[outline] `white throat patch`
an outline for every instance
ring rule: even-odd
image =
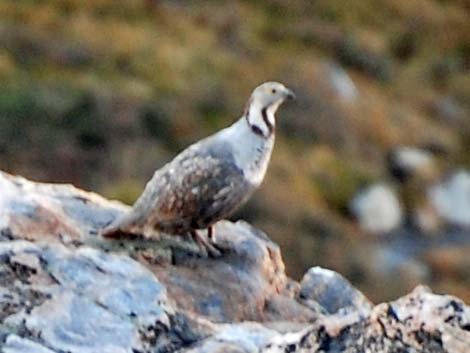
[[[269,162],[274,143],[274,133],[267,137],[254,133],[251,126],[244,116],[231,126],[221,131],[219,137],[231,144],[236,165],[242,170],[247,180],[253,185],[259,185],[262,181],[266,172]]]
[[[249,124],[255,134],[260,135],[266,138],[270,137],[274,133],[275,125],[275,119],[274,114],[279,104],[272,105],[267,108],[266,107],[262,107],[257,104],[251,104],[247,109],[245,113],[245,117]]]

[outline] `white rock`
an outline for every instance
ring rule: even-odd
[[[388,186],[380,183],[371,186],[361,192],[353,198],[350,207],[354,215],[357,219],[362,229],[368,232],[379,234],[388,232],[396,228],[401,224],[403,216],[403,212],[399,201],[394,191]]]
[[[445,220],[450,223],[459,226],[466,227],[470,227],[470,172],[462,170],[454,174],[444,182],[433,187],[429,191],[429,197],[438,214]]]
[[[430,152],[416,148],[405,146],[403,147],[395,148],[394,155],[397,166],[407,171],[412,172],[433,166],[434,162],[433,156]]]
[[[423,180],[431,180],[437,175],[437,165],[435,157],[433,153],[429,151],[409,146],[400,146],[391,150],[387,157],[387,161],[389,173],[402,183],[417,176],[418,176]]]
[[[340,66],[335,64],[328,64],[328,72],[330,80],[331,87],[334,91],[340,98],[346,101],[351,102],[355,101],[358,95],[358,91],[353,81],[350,77],[348,73]]]

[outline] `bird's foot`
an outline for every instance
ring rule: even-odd
[[[222,254],[221,250],[217,247],[217,245],[211,242],[202,235],[200,234],[195,230],[193,230],[192,232],[191,230],[191,235],[194,240],[198,245],[200,248],[206,251],[209,257],[214,257],[212,258],[220,257]]]

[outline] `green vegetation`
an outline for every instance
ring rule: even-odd
[[[334,232],[347,243],[356,232],[347,216],[348,201],[360,186],[370,181],[385,177],[384,158],[390,148],[396,145],[437,145],[449,153],[449,160],[462,162],[469,166],[470,54],[470,9],[465,1],[403,0],[331,0],[309,1],[291,0],[178,2],[151,0],[31,0],[25,1],[5,0],[0,2],[0,168],[36,179],[69,182],[131,203],[155,170],[186,145],[225,126],[241,114],[248,94],[259,82],[274,79],[284,82],[296,91],[299,101],[279,113],[278,141],[266,182],[242,214],[267,231],[286,248],[288,270],[297,276],[314,263],[324,247],[322,235]],[[354,83],[357,97],[345,98],[333,83],[334,67],[342,66]],[[306,244],[313,254],[304,256],[301,264],[296,257],[297,244]],[[450,111],[441,107],[442,100],[450,98],[453,105]],[[341,261],[325,263],[338,267],[345,266]],[[317,222],[319,214],[329,222]],[[349,268],[336,268],[348,275]]]

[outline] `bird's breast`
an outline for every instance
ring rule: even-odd
[[[272,140],[266,140],[258,141],[258,143],[246,144],[239,145],[235,153],[235,160],[237,165],[243,172],[245,177],[250,184],[257,186],[261,183],[264,178],[270,159],[274,141]]]
[[[247,182],[254,186],[258,186],[262,181],[265,175],[269,162],[274,143],[274,133],[267,137],[261,136],[254,133],[245,118],[241,117],[236,123],[220,132],[215,139],[218,149],[222,146],[226,146],[229,153],[238,168],[242,171]]]

